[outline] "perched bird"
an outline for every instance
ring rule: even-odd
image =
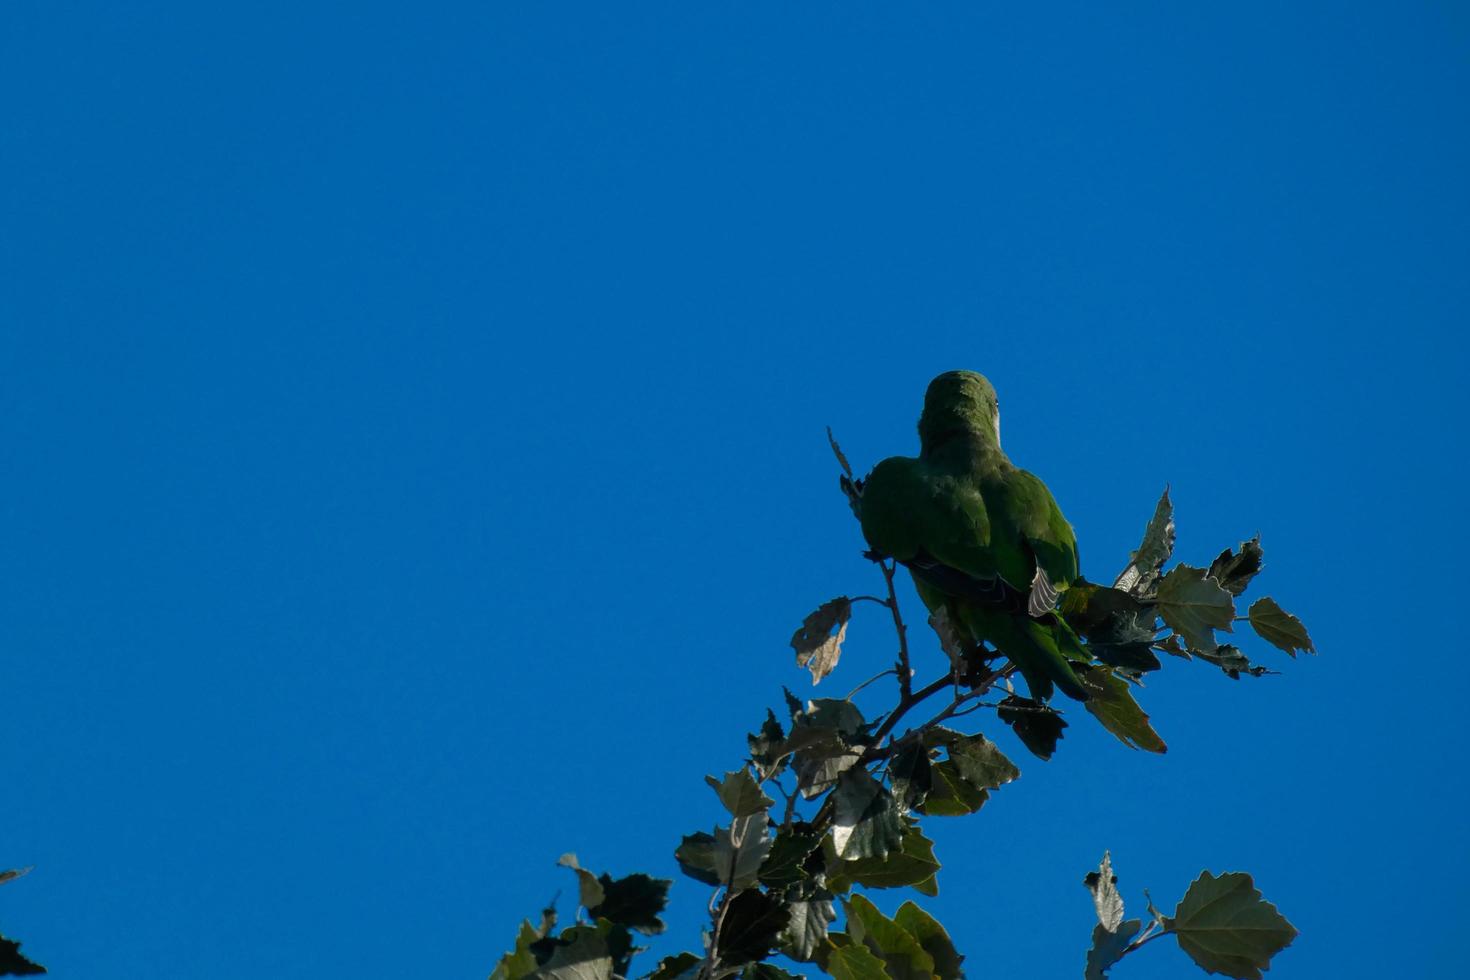
[[[962,638],[992,644],[1021,671],[1034,698],[1046,701],[1056,687],[1076,700],[1089,698],[1068,660],[1090,661],[1075,633],[1054,610],[1059,594],[1080,577],[1075,535],[1043,481],[1012,464],[1001,448],[998,400],[990,381],[973,371],[952,371],[935,378],[928,387],[919,423],[920,451],[917,457],[894,456],[880,462],[863,483],[857,504],[863,532],[872,550],[909,568],[920,596],[932,613],[942,609]]]

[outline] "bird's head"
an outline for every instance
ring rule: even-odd
[[[927,449],[936,446],[954,435],[963,434],[978,435],[987,441],[992,439],[997,449],[1000,444],[1000,424],[998,402],[994,388],[984,376],[972,371],[950,371],[936,377],[928,387],[919,424],[920,444]]]

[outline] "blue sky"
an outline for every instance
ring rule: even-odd
[[[572,849],[592,868],[676,875],[672,846],[718,817],[703,774],[731,767],[782,683],[811,695],[785,643],[804,613],[828,596],[877,588],[824,441],[830,424],[858,468],[914,447],[913,425],[926,380],[956,366],[985,371],[1000,389],[1011,458],[1046,479],[1079,533],[1085,573],[1104,579],[1121,566],[1166,482],[1178,506],[1180,559],[1199,562],[1259,531],[1269,566],[1257,586],[1307,621],[1322,656],[1295,662],[1248,641],[1282,676],[1233,683],[1204,665],[1169,663],[1143,696],[1170,754],[1136,754],[1079,718],[1051,764],[1033,760],[985,719],[1025,772],[976,818],[932,826],[945,868],[934,910],[989,976],[1076,976],[1093,919],[1080,878],[1111,847],[1127,900],[1173,903],[1200,868],[1249,871],[1303,932],[1271,976],[1457,976],[1462,966],[1466,722],[1456,697],[1470,211],[1466,11],[1455,3],[1186,5],[762,4],[193,4],[8,3],[0,13],[0,568],[0,771],[7,781],[0,864],[37,870],[0,891],[0,927],[61,977],[476,976],[487,972],[522,918],[571,882],[554,860]],[[830,693],[839,696],[892,657],[882,616],[862,610]],[[695,944],[705,889],[680,878],[661,952]],[[1121,965],[1119,979],[1178,977],[1194,968],[1161,942]]]

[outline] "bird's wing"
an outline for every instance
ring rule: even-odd
[[[985,501],[974,484],[947,474],[935,473],[919,459],[895,456],[878,464],[865,483],[862,500],[862,523],[865,536],[874,549],[936,579],[931,584],[950,594],[962,594],[965,589],[994,581],[998,573],[990,554],[990,524]]]
[[[1034,616],[1043,615],[1054,607],[1058,593],[1076,579],[1079,573],[1075,535],[1045,484],[1030,472],[1010,467],[982,484],[992,523],[993,548],[1001,575],[1029,595],[1028,611]]]

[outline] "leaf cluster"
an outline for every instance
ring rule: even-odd
[[[963,960],[944,928],[911,900],[889,919],[864,895],[868,890],[910,888],[920,896],[936,896],[941,863],[922,827],[925,819],[977,814],[995,792],[1020,777],[1020,769],[994,742],[962,720],[987,708],[1039,759],[1051,759],[1069,723],[1057,706],[1019,694],[1009,680],[1015,669],[995,651],[962,642],[940,613],[930,618],[945,669],[916,690],[907,635],[894,587],[897,564],[871,554],[883,573],[887,596],[837,596],[807,615],[790,640],[798,664],[818,684],[837,668],[857,603],[882,605],[894,622],[897,662],[844,697],[801,699],[785,690],[785,712],[771,710],[746,740],[748,755],[740,768],[705,778],[725,814],[720,821],[684,836],[674,854],[682,873],[710,889],[710,922],[699,949],[663,958],[644,980],[783,980],[794,976],[771,958],[812,966],[840,980],[959,980]],[[1089,696],[1084,710],[1128,746],[1162,754],[1167,748],[1132,692],[1169,657],[1207,661],[1234,678],[1269,673],[1219,636],[1245,620],[1264,641],[1290,654],[1316,651],[1303,625],[1270,598],[1258,598],[1241,617],[1235,606],[1263,566],[1258,538],[1223,551],[1207,566],[1168,565],[1175,543],[1173,508],[1166,488],[1130,561],[1109,587],[1080,580],[1064,590],[1055,614],[1076,636],[1090,661],[1072,664]],[[1167,933],[1207,971],[1253,979],[1296,934],[1243,874],[1201,874],[1169,917],[1149,906],[1149,920],[1127,919],[1108,856],[1086,880],[1100,918],[1085,963],[1085,977],[1096,980],[1144,943]],[[656,935],[670,883],[639,874],[617,879],[587,871],[569,854],[561,862],[575,874],[582,917],[558,934],[551,909],[534,928],[528,920],[491,979],[607,980],[630,976],[635,934]],[[871,719],[852,699],[857,692],[890,673],[897,678],[897,703]],[[848,500],[858,510],[863,491],[834,440]],[[937,711],[924,720],[915,710],[930,702]]]

